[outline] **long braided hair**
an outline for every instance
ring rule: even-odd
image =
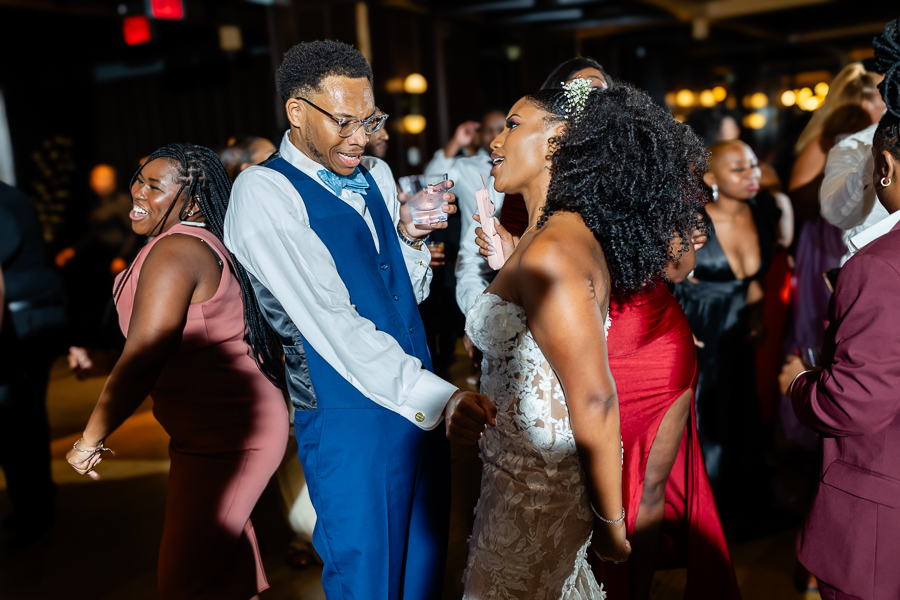
[[[232,181],[217,154],[206,147],[189,144],[169,144],[155,151],[147,158],[131,179],[131,187],[147,163],[160,158],[169,160],[177,169],[180,188],[163,216],[150,232],[148,240],[165,229],[165,224],[179,200],[192,198],[206,221],[206,227],[221,241],[224,235],[224,223],[232,186]],[[248,333],[247,340],[260,371],[274,384],[284,390],[286,386],[281,343],[263,316],[246,270],[229,250],[229,254],[242,291],[245,321]],[[132,267],[133,261],[120,279],[114,292],[116,300],[123,282],[127,279]],[[183,221],[190,202],[184,200],[178,216]]]
[[[884,74],[884,79],[878,86],[887,109],[878,124],[874,138],[875,145],[878,150],[887,150],[900,159],[900,18],[888,23],[881,34],[873,40],[876,69]]]

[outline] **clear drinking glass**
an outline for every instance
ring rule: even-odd
[[[441,209],[447,203],[443,200],[443,196],[450,188],[447,183],[448,174],[430,174],[428,175],[416,175],[401,177],[399,181],[401,189],[408,197],[407,202],[414,225],[421,226],[446,221],[448,214]]]
[[[802,361],[806,364],[813,367],[822,367],[821,350],[821,346],[813,346],[811,347],[798,347],[798,354]]]

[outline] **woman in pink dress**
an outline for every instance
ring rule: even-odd
[[[247,600],[268,587],[249,515],[284,454],[289,430],[286,403],[275,382],[284,380],[279,368],[278,344],[263,319],[243,267],[228,253],[220,238],[232,183],[217,156],[207,148],[190,145],[169,145],[152,154],[134,176],[131,184],[133,229],[149,239],[132,264],[116,281],[114,295],[126,344],[109,377],[81,439],[66,456],[77,472],[98,478],[94,470],[107,450],[103,441],[131,415],[149,393],[154,402],[154,415],[170,436],[171,462],[165,523],[159,558],[159,589],[163,599]]]

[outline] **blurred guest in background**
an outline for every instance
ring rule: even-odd
[[[849,103],[836,109],[825,121],[820,137],[810,142],[807,148],[817,146],[816,152],[803,151],[795,164],[795,175],[801,162],[821,155],[820,172],[812,181],[791,191],[793,207],[807,217],[795,214],[795,235],[799,235],[796,247],[793,280],[793,321],[789,347],[798,349],[807,360],[816,360],[822,343],[823,323],[826,318],[832,293],[823,275],[826,271],[840,267],[842,257],[847,251],[840,230],[822,217],[819,210],[819,190],[824,175],[825,155],[836,142],[870,125],[871,115],[858,104]],[[780,411],[782,428],[786,437],[808,448],[815,447],[818,437],[798,422],[787,398],[782,396]]]
[[[365,148],[366,154],[377,157],[378,158],[384,160],[387,154],[388,146],[388,141],[390,137],[386,127],[382,127],[370,136]],[[384,115],[385,113],[379,109],[376,109],[376,115]]]
[[[844,265],[838,278],[827,328],[822,370],[809,370],[796,356],[788,360],[779,379],[784,393],[789,395],[800,421],[823,436],[822,474],[813,506],[799,541],[800,561],[819,578],[822,600],[893,600],[900,597],[900,574],[896,559],[900,546],[900,382],[900,321],[891,309],[900,295],[900,20],[889,23],[875,42],[877,66],[887,74],[880,87],[889,111],[881,119],[874,136],[872,176],[877,197],[890,216],[850,240],[857,253]]]
[[[699,373],[696,398],[697,426],[707,468],[726,529],[737,521],[748,524],[746,508],[760,489],[762,452],[762,432],[760,408],[756,391],[753,347],[764,338],[762,319],[763,281],[776,248],[790,246],[793,228],[790,202],[784,194],[760,192],[760,172],[757,159],[750,147],[739,140],[712,144],[709,170],[703,179],[711,188],[714,201],[704,208],[711,225],[708,244],[698,254],[693,274],[675,288],[675,294],[684,309],[697,342]]]
[[[850,256],[850,240],[856,235],[887,218],[888,214],[884,207],[877,201],[872,177],[873,161],[872,145],[877,123],[884,110],[884,99],[873,98],[868,90],[874,80],[876,84],[880,76],[870,73],[860,77],[865,84],[865,98],[858,103],[868,112],[873,124],[838,141],[828,153],[819,195],[821,215],[830,223],[842,230],[842,238],[848,249],[841,260],[845,262]],[[864,96],[861,90],[859,96]]]
[[[738,139],[741,132],[738,114],[724,106],[718,106],[696,110],[689,114],[686,122],[707,146],[723,141],[729,141]]]
[[[799,229],[803,222],[819,213],[818,191],[821,186],[827,156],[834,144],[847,135],[863,130],[879,120],[884,109],[884,104],[877,89],[882,75],[866,71],[861,63],[850,63],[834,79],[823,104],[813,112],[811,119],[801,134],[795,146],[797,157],[794,163],[788,188],[795,212],[795,225]]]
[[[55,357],[64,345],[66,314],[62,281],[49,262],[44,245],[43,228],[27,196],[0,181],[0,318],[0,420],[0,437],[11,451],[0,453],[0,460],[13,510],[3,521],[3,528],[13,533],[7,544],[16,551],[43,538],[53,525],[55,516],[54,499],[57,492],[50,473],[50,437],[46,405],[46,395],[50,368]]]
[[[554,69],[542,84],[541,89],[561,89],[563,85],[577,78],[589,80],[591,87],[606,88],[612,79],[599,62],[589,57],[576,56],[563,62]]]
[[[90,186],[99,200],[99,205],[92,210],[89,219],[89,236],[109,249],[113,257],[128,261],[137,249],[139,239],[132,230],[129,215],[131,208],[131,200],[128,194],[119,190],[116,170],[109,165],[101,164],[93,168],[90,175]]]
[[[724,106],[718,106],[696,110],[688,116],[687,123],[704,142],[708,146],[721,142],[737,140],[741,134],[740,122],[738,114]],[[781,183],[774,169],[766,163],[759,162],[759,168],[761,172],[760,185],[762,189],[781,190]]]
[[[460,203],[460,212],[448,218],[447,230],[433,232],[429,240],[443,244],[441,262],[454,266],[465,257],[459,257],[460,244],[467,230],[473,232],[475,223],[470,217],[476,212],[475,192],[486,183],[498,209],[502,203],[502,196],[493,191],[490,181],[491,160],[489,143],[504,129],[506,114],[499,110],[489,110],[484,113],[481,123],[470,121],[460,124],[453,137],[443,149],[436,152],[434,157],[425,168],[425,174],[437,174],[446,173],[454,183],[454,191]],[[456,270],[442,266],[435,273],[434,287],[436,292],[420,305],[429,334],[437,374],[445,374],[454,359],[456,342],[463,333],[463,306],[457,311],[452,299],[459,299],[460,281]],[[476,153],[470,156],[458,156],[460,150],[473,140],[480,142]],[[479,268],[484,261],[477,256],[477,248],[474,250]]]
[[[250,136],[245,136],[231,139],[228,144],[219,154],[220,158],[225,166],[229,176],[233,180],[243,171],[250,166],[259,164],[271,156],[276,150],[274,144],[266,138]]]
[[[436,151],[432,159],[426,166],[424,173],[446,173],[457,161],[467,159],[481,160],[489,164],[490,150],[489,144],[503,129],[505,122],[505,111],[501,109],[488,109],[482,116],[481,122],[467,121],[460,124],[455,131],[453,137],[443,148]],[[470,154],[465,150],[472,144],[476,145],[475,152]],[[478,171],[488,173],[489,169]]]
[[[170,470],[165,524],[159,558],[159,588],[162,598],[210,597],[246,600],[268,587],[249,515],[283,456],[288,434],[287,410],[282,394],[272,381],[283,381],[278,348],[259,310],[245,271],[220,241],[232,182],[215,153],[197,145],[170,145],[153,152],[131,181],[134,231],[151,238],[128,269],[117,278],[114,293],[126,344],[108,379],[83,434],[66,456],[77,472],[98,478],[94,470],[106,450],[105,441],[149,394],[154,399],[154,415],[170,436]]]
[[[100,350],[121,349],[114,307],[110,304],[108,289],[117,274],[122,271],[133,258],[140,246],[141,239],[133,232],[129,216],[132,206],[129,194],[119,189],[116,169],[106,164],[98,164],[91,170],[89,184],[94,195],[93,206],[87,220],[87,228],[73,245],[60,251],[56,257],[56,263],[61,269],[68,294],[70,321],[72,325],[72,339],[77,344]]]

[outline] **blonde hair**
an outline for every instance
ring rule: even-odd
[[[823,104],[814,112],[812,117],[800,136],[794,148],[795,152],[799,154],[811,141],[822,134],[826,122],[831,114],[840,107],[850,104],[860,105],[863,100],[872,98],[879,94],[877,86],[881,79],[881,75],[866,71],[861,63],[855,62],[844,67],[834,79]]]

